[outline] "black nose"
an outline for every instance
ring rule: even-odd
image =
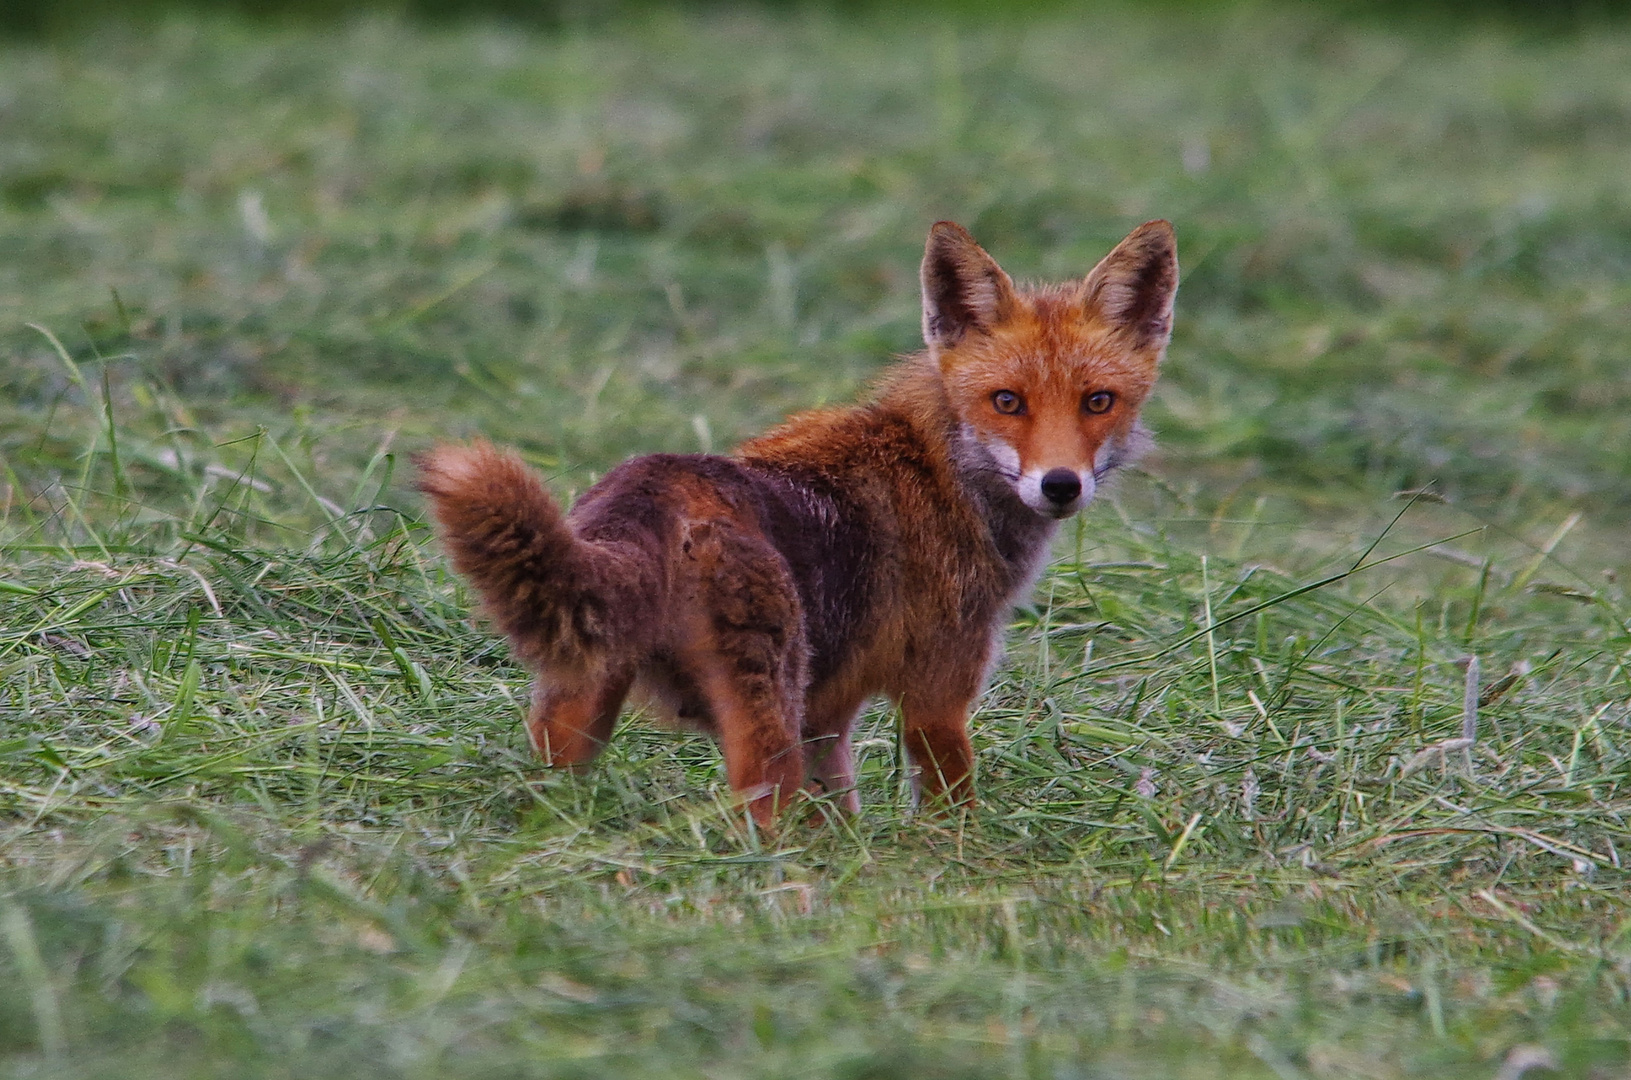
[[[1075,500],[1080,495],[1082,487],[1080,479],[1075,471],[1063,468],[1055,468],[1044,474],[1040,485],[1042,493],[1050,502],[1063,506]]]

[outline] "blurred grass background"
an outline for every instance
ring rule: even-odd
[[[1622,863],[1631,765],[1627,527],[1631,522],[1631,23],[1604,7],[1211,4],[551,6],[9,5],[0,42],[0,984],[0,1067],[21,1075],[1010,1076],[1518,1077],[1531,1068],[1609,1080],[1630,1062],[1631,933]],[[864,719],[862,819],[774,840],[751,835],[725,804],[712,747],[632,721],[591,776],[539,777],[515,724],[524,683],[443,570],[400,459],[438,436],[481,434],[520,445],[568,496],[630,452],[720,450],[794,409],[849,399],[917,337],[916,266],[929,222],[958,219],[1019,277],[1079,275],[1135,223],[1159,215],[1177,223],[1184,274],[1175,341],[1149,417],[1162,449],[1068,532],[975,725],[986,805],[952,827],[913,819],[887,708]],[[1466,655],[1482,659],[1479,740],[1445,748],[1463,729]],[[1315,587],[1361,561],[1448,542]]]

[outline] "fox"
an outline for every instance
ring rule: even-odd
[[[1178,276],[1175,232],[1168,220],[1140,224],[1079,281],[1019,286],[961,225],[941,220],[929,232],[920,271],[923,350],[897,360],[860,404],[799,412],[727,455],[660,453],[630,458],[586,490],[566,513],[517,454],[483,441],[438,444],[415,458],[418,489],[426,496],[442,545],[515,655],[535,675],[525,730],[546,767],[585,768],[609,742],[626,699],[634,693],[663,719],[710,734],[721,747],[728,784],[758,826],[771,830],[794,801],[824,795],[844,813],[860,814],[851,729],[865,704],[882,695],[897,705],[917,806],[946,815],[975,805],[975,755],[967,726],[999,654],[1012,607],[1035,586],[1059,523],[1081,510],[1113,471],[1135,459],[1151,441],[1139,418],[1169,344]]]

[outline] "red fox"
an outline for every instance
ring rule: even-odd
[[[1083,508],[1105,476],[1148,443],[1138,418],[1168,344],[1178,273],[1173,227],[1160,219],[1137,227],[1081,281],[1019,288],[961,226],[945,221],[931,227],[921,268],[923,351],[896,364],[864,404],[801,413],[725,456],[657,454],[626,460],[563,511],[517,456],[484,443],[437,446],[415,460],[444,545],[515,652],[537,674],[526,728],[537,752],[549,766],[585,765],[606,745],[626,696],[635,689],[668,717],[711,733],[722,746],[728,781],[761,826],[769,826],[800,790],[830,793],[850,814],[859,812],[850,729],[865,701],[878,694],[898,702],[920,802],[945,810],[974,801],[968,717],[997,655],[1010,606],[1035,583],[1058,522]]]

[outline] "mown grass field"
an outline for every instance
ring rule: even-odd
[[[713,8],[543,29],[365,19],[300,25],[183,18],[0,44],[0,987],[0,1071],[9,1076],[1300,1077],[1625,1077],[1631,1069],[1631,611],[1625,596],[1631,453],[1631,27],[1341,20],[1297,5],[1049,8],[1014,18]],[[1067,532],[975,721],[983,805],[952,823],[913,817],[889,709],[867,714],[860,819],[760,836],[731,808],[712,746],[629,718],[601,767],[583,778],[542,775],[519,730],[525,678],[475,620],[422,522],[405,455],[439,436],[481,433],[520,445],[567,497],[629,452],[724,448],[796,408],[848,399],[917,337],[916,267],[928,223],[954,217],[1022,277],[1080,274],[1133,224],[1158,215],[1177,223],[1184,274],[1176,336],[1150,418],[1163,448]]]

